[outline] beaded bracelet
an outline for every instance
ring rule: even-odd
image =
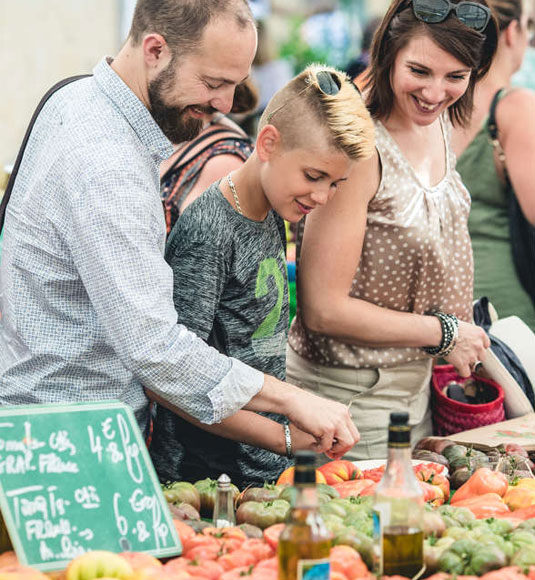
[[[458,336],[458,320],[456,316],[452,314],[445,313],[438,311],[428,312],[424,314],[436,316],[440,321],[442,333],[442,337],[440,345],[436,347],[423,347],[424,351],[434,357],[444,357],[450,354],[453,350],[455,348]]]
[[[289,459],[293,457],[292,450],[292,445],[290,428],[288,424],[283,424],[284,430],[285,439],[286,451],[286,455]]]

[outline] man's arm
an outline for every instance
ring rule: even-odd
[[[100,173],[80,180],[78,197],[73,200],[71,209],[72,225],[68,239],[76,269],[75,274],[80,277],[94,309],[106,341],[114,350],[128,372],[132,373],[138,382],[205,423],[218,422],[242,408],[262,387],[264,375],[240,362],[220,354],[178,323],[172,297],[173,291],[172,272],[163,257],[164,225],[161,204],[154,182],[132,173],[120,171],[116,167],[130,167],[127,159],[116,159],[127,154],[118,149],[111,169],[103,166]]]

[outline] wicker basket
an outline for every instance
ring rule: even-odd
[[[502,388],[497,382],[473,374],[473,378],[488,385],[490,389],[494,390],[496,395],[492,401],[484,404],[468,404],[459,402],[449,398],[442,391],[443,387],[452,380],[462,384],[468,379],[459,376],[452,365],[440,365],[434,367],[432,378],[432,410],[434,434],[438,436],[446,436],[463,431],[499,422],[505,420],[504,405],[504,393]]]

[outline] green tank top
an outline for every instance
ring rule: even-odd
[[[494,162],[494,151],[487,128],[487,118],[485,118],[481,128],[457,161],[456,167],[471,196],[472,203],[468,223],[474,255],[474,299],[486,295],[495,307],[500,318],[517,315],[535,331],[535,309],[530,297],[520,284],[513,263],[510,243],[506,188],[497,174]]]

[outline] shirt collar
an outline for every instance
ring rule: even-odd
[[[95,80],[102,91],[115,105],[126,119],[141,141],[147,148],[157,163],[167,158],[173,153],[174,149],[171,143],[165,136],[146,107],[110,66],[111,60],[105,56],[93,70]]]

